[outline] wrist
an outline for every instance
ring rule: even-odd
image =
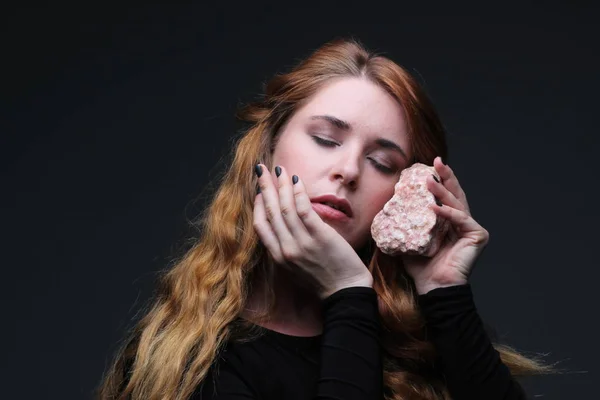
[[[368,287],[373,288],[373,278],[370,273],[367,275],[347,280],[340,282],[333,287],[327,290],[320,293],[320,298],[324,299],[330,296],[336,292],[346,288],[355,287]]]
[[[435,289],[440,288],[463,285],[469,282],[466,280],[462,280],[458,281],[441,283],[439,282],[431,282],[420,284],[415,284],[417,291],[418,295],[423,295]]]

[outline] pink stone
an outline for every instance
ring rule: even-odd
[[[441,181],[440,177],[433,167],[420,163],[416,163],[402,171],[399,180],[394,187],[395,194],[375,217],[371,226],[371,233],[378,247],[383,253],[394,256],[399,254],[420,255],[431,257],[438,251],[449,228],[449,222],[444,218],[438,216],[429,206],[435,202],[435,196],[427,189],[426,182],[427,177],[433,174]]]

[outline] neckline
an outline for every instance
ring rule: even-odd
[[[240,317],[238,318],[243,320],[247,323],[249,323],[261,331],[267,337],[275,340],[290,348],[306,350],[319,346],[322,338],[323,334],[311,336],[296,336],[272,330]]]
[[[271,330],[267,328],[261,327],[264,331],[266,336],[278,342],[286,347],[298,350],[305,351],[316,348],[320,345],[322,334],[315,336],[294,336]]]

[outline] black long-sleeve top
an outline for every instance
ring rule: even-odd
[[[229,343],[194,395],[193,399],[229,400],[270,399],[284,400],[319,399],[352,400],[383,399],[383,373],[380,340],[381,327],[375,290],[367,287],[352,287],[340,290],[323,301],[324,323],[322,334],[314,337],[296,337],[268,330],[256,340],[244,343]],[[470,284],[435,289],[417,298],[427,324],[428,339],[432,341],[438,353],[438,361],[447,386],[454,400],[484,399],[489,400],[526,400],[525,393],[501,361],[498,352],[493,348],[474,303]]]

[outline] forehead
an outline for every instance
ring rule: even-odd
[[[407,129],[403,110],[400,104],[385,90],[369,80],[361,78],[344,78],[333,80],[317,91],[297,113],[298,118],[310,118],[311,116],[327,114],[348,122],[356,130],[363,132],[370,132],[398,140],[405,139]]]

